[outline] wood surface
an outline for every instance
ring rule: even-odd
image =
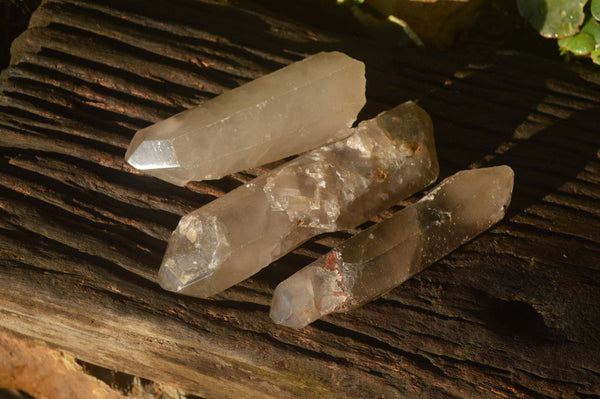
[[[204,0],[145,1],[108,1],[45,0],[33,16],[28,30],[13,43],[11,65],[0,76],[0,329],[62,350],[87,362],[173,385],[206,398],[399,398],[487,397],[578,398],[600,397],[600,76],[591,66],[574,68],[526,54],[481,47],[445,52],[416,49],[397,49],[364,39],[309,28],[248,2]],[[351,313],[329,316],[300,331],[274,326],[267,315],[272,291],[278,282],[349,236],[346,232],[317,238],[248,280],[207,301],[161,291],[155,279],[166,242],[179,217],[265,171],[262,167],[215,181],[192,183],[182,189],[140,174],[122,162],[126,147],[136,130],[307,55],[323,50],[341,50],[367,64],[368,102],[360,120],[409,99],[416,100],[434,119],[442,177],[464,168],[508,163],[516,172],[514,197],[506,220],[377,301]]]
[[[123,399],[127,397],[122,395],[103,382],[87,374],[83,368],[73,357],[49,348],[45,346],[20,339],[5,333],[0,336],[0,387],[18,387],[21,391],[36,398],[66,399],[91,397],[85,393],[93,393],[93,399]],[[10,395],[0,389],[0,398],[24,398],[20,395]]]

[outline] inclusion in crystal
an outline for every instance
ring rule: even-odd
[[[170,239],[159,273],[159,282],[163,288],[191,296],[206,297],[216,294],[249,277],[309,239],[321,233],[353,228],[435,181],[439,171],[433,136],[432,122],[427,113],[413,102],[408,102],[359,124],[352,135],[344,140],[308,152],[236,189],[183,217]]]
[[[351,133],[350,128],[358,113],[365,103],[365,87],[364,64],[340,52],[322,52],[295,63],[222,94],[195,107],[138,131],[132,140],[125,156],[127,162],[145,173],[178,185],[183,185],[189,181],[219,178],[238,171],[261,165],[315,148],[344,138]]]
[[[446,179],[429,194],[416,203],[403,209],[388,219],[358,234],[279,284],[274,292],[270,314],[275,323],[295,328],[301,328],[329,313],[349,311],[384,294],[492,226],[503,218],[511,199],[514,173],[508,165],[488,168],[462,171]]]

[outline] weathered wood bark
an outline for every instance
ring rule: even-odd
[[[17,388],[30,394],[37,398],[69,399],[83,396],[80,393],[85,392],[87,397],[97,399],[124,399],[125,396],[114,390],[103,382],[86,374],[81,366],[72,357],[38,344],[23,341],[11,336],[3,334],[0,338],[0,386]],[[4,397],[0,391],[0,397]]]
[[[2,75],[0,109],[0,327],[62,349],[85,361],[176,385],[207,398],[260,397],[598,397],[600,390],[600,209],[600,74],[590,69],[575,70],[531,56],[482,48],[452,54],[412,49],[399,52],[362,39],[319,32],[230,2],[181,0],[169,2],[48,0],[34,13],[30,28],[13,44],[11,65]],[[299,332],[274,326],[267,317],[272,288],[282,279],[345,237],[339,233],[310,242],[249,280],[208,301],[162,292],[154,280],[167,237],[180,216],[246,181],[261,170],[179,188],[142,175],[122,164],[125,148],[135,130],[310,53],[337,48],[367,63],[368,104],[362,118],[409,99],[414,99],[433,116],[443,176],[470,166],[506,163],[516,170],[516,187],[510,213],[502,223],[379,300],[349,314],[330,316]]]

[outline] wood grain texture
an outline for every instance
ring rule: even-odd
[[[85,361],[174,385],[207,398],[527,397],[600,397],[600,74],[591,69],[576,70],[532,56],[480,47],[447,53],[422,50],[395,51],[368,40],[319,31],[291,22],[244,2],[176,0],[171,2],[45,0],[33,16],[28,30],[13,43],[11,66],[0,75],[0,327],[68,352]],[[309,54],[335,48],[367,63],[368,102],[361,119],[412,98],[433,116],[443,177],[466,167],[508,164],[516,170],[516,186],[509,214],[503,222],[379,300],[349,314],[329,316],[300,331],[274,326],[268,318],[269,299],[277,283],[349,235],[340,232],[311,241],[254,277],[207,301],[164,293],[156,283],[156,273],[169,235],[181,216],[265,171],[260,168],[180,188],[142,175],[123,163],[124,150],[136,130]]]
[[[125,399],[126,397],[103,382],[85,373],[84,369],[72,357],[38,344],[21,340],[3,333],[0,337],[0,386],[18,389],[22,392],[27,392],[37,398],[70,399],[76,397],[82,397],[81,393],[85,392],[87,398],[100,399]],[[5,396],[0,389],[0,397],[5,398],[14,396]]]

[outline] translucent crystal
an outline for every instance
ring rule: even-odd
[[[432,124],[428,114],[411,101],[360,124],[349,138],[309,152],[268,173],[263,175],[183,217],[172,235],[159,272],[159,280],[163,288],[192,296],[205,297],[215,294],[245,279],[315,235],[330,231],[353,228],[385,209],[435,181],[438,174],[438,166],[433,137]]]
[[[198,106],[138,131],[132,140],[125,156],[126,162],[148,174],[178,185],[194,180],[215,179],[248,168],[261,165],[315,148],[321,145],[343,139],[351,133],[349,129],[365,102],[365,87],[364,64],[339,52],[322,53],[312,56],[227,92]]]
[[[514,173],[508,165],[489,168],[462,171],[446,179],[429,194],[416,203],[398,212],[390,218],[360,233],[279,284],[274,293],[270,314],[275,323],[295,328],[301,328],[329,313],[351,310],[382,295],[484,231],[503,218],[511,199]]]

